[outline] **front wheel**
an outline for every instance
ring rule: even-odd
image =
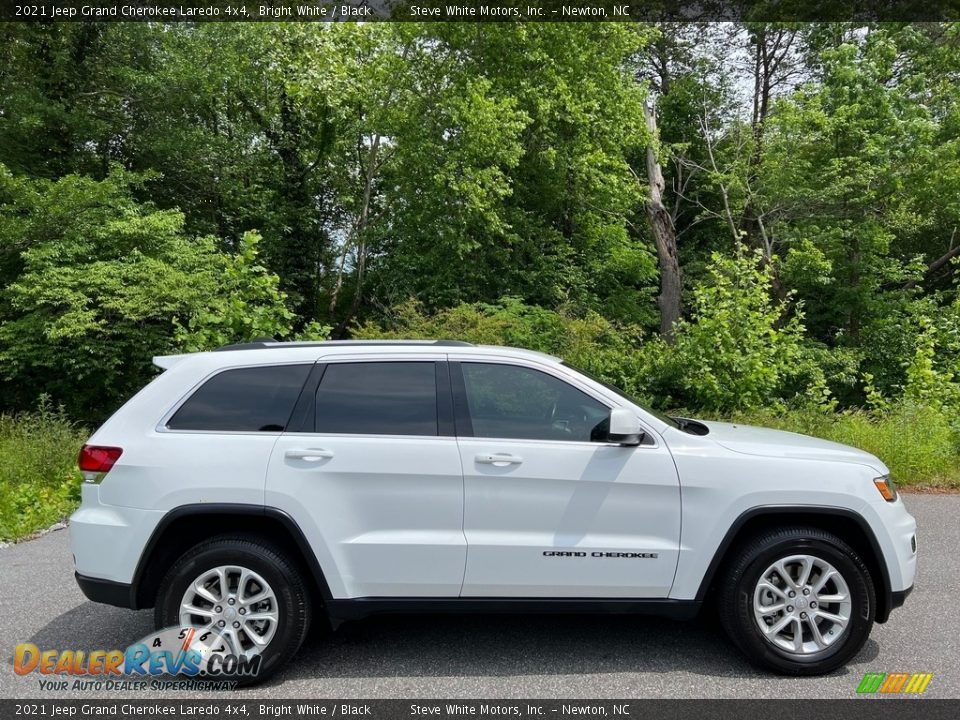
[[[827,673],[843,665],[859,652],[869,635],[874,620],[876,603],[874,586],[866,566],[854,550],[834,534],[813,527],[790,527],[766,532],[751,539],[734,554],[719,588],[719,609],[721,622],[731,639],[753,663],[781,673],[795,675],[815,675]]]
[[[299,568],[269,542],[257,538],[238,536],[221,536],[202,543],[189,550],[171,568],[162,583],[155,607],[155,623],[158,630],[170,627],[194,627],[200,630],[199,638],[216,637],[217,653],[224,657],[251,659],[255,672],[231,678],[244,685],[260,682],[277,672],[297,652],[307,633],[310,616],[310,598]]]

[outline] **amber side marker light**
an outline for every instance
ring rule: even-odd
[[[889,475],[877,478],[873,481],[877,489],[887,502],[894,502],[897,498],[897,493],[895,485],[893,481]]]

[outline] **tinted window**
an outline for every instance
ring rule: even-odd
[[[562,364],[570,368],[596,382],[620,397],[635,405],[639,406],[665,423],[675,428],[688,432],[692,429],[687,427],[676,419],[663,413],[649,407],[639,401],[616,386],[606,382],[590,373],[567,362]],[[703,428],[709,432],[705,425]]]
[[[540,371],[522,367],[498,364],[462,363],[467,408],[475,437],[584,441],[605,441],[609,426],[609,409],[605,406],[567,383]]]
[[[433,362],[368,362],[364,363],[333,363],[327,366],[317,392],[316,431],[324,433],[339,433],[437,436],[436,370]]]
[[[311,366],[300,365],[268,366],[227,370],[217,374],[204,383],[177,411],[167,424],[169,428],[179,430],[235,431],[280,431],[284,430]]]

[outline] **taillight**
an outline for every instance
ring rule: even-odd
[[[84,445],[79,452],[78,464],[85,481],[91,483],[99,482],[103,477],[113,466],[123,452],[121,448],[105,446]]]

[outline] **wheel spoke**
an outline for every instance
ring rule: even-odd
[[[791,616],[787,615],[782,618],[772,626],[767,627],[765,631],[767,635],[775,636],[789,624],[792,620]]]
[[[215,571],[218,578],[219,588],[219,593],[218,601],[222,601],[226,599],[228,592],[228,586],[225,568],[219,567]]]
[[[265,647],[268,642],[268,638],[260,635],[256,629],[250,626],[250,620],[244,623],[244,627],[245,635],[255,644],[259,647]]]
[[[848,595],[844,593],[842,594],[816,595],[817,601],[822,604],[829,603],[839,603],[848,600]]]
[[[818,616],[835,623],[841,627],[845,627],[848,619],[839,615],[821,610],[817,609],[814,613]]]
[[[835,570],[831,569],[824,572],[813,587],[813,593],[818,594],[832,577],[839,574]]]
[[[797,583],[797,587],[802,587],[806,585],[814,565],[814,560],[810,557],[804,557],[802,561],[802,568]]]
[[[781,561],[775,565],[778,574],[791,589],[795,590],[797,589],[797,585],[790,574],[787,570],[784,561]]]
[[[203,598],[208,601],[215,604],[219,601],[219,598],[203,585],[202,579],[195,582],[193,586],[194,591]]]
[[[259,602],[265,599],[274,597],[271,591],[267,589],[263,589],[250,597],[241,599],[240,602],[245,605],[251,605]]]
[[[251,572],[243,567],[241,570],[236,593],[238,602],[242,604],[247,602],[245,595],[246,590],[251,578]]]
[[[780,588],[763,578],[758,584],[758,588],[761,589],[768,590],[776,594],[782,598],[786,598],[787,596],[785,592]]]
[[[802,624],[800,618],[793,618],[793,629],[794,633],[793,642],[793,648],[796,653],[801,653],[803,649],[802,630]]]
[[[231,655],[241,655],[241,650],[239,641],[232,629],[228,628],[221,631],[221,636],[228,648]]]
[[[251,613],[245,616],[245,621],[250,622],[265,620],[273,622],[277,622],[277,613],[274,611],[260,611],[262,612]]]
[[[826,648],[827,644],[819,630],[815,616],[808,616],[806,620],[807,624],[810,629],[813,640],[819,649]]]
[[[758,604],[755,604],[755,611],[759,614],[764,617],[777,613],[785,609],[787,603],[777,603],[779,604],[766,606]]]
[[[214,613],[212,610],[199,607],[192,604],[189,604],[181,606],[181,612],[185,612],[194,615],[200,615],[208,618],[213,617]]]

